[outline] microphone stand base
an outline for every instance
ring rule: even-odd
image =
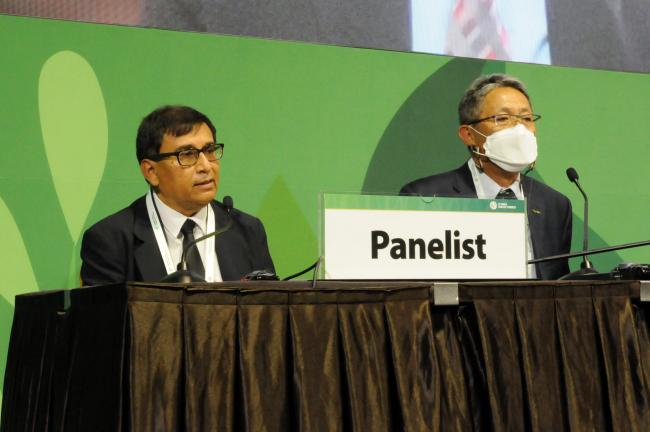
[[[605,280],[612,279],[611,273],[600,273],[593,268],[587,268],[583,267],[578,270],[565,275],[559,278],[559,280]]]
[[[165,283],[186,283],[207,282],[201,276],[194,272],[187,270],[178,270],[169,274],[160,280],[160,282]]]

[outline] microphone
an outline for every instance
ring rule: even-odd
[[[195,245],[199,242],[209,238],[213,236],[217,236],[226,231],[232,226],[231,211],[234,205],[233,200],[231,196],[224,196],[223,203],[226,208],[226,212],[228,220],[225,226],[212,232],[200,237],[187,245],[182,252],[181,259],[177,267],[177,270],[187,270],[187,261],[186,263],[187,254],[191,249]]]
[[[161,279],[161,282],[170,283],[174,282],[179,283],[206,282],[202,277],[188,269],[186,259],[188,253],[194,245],[213,236],[217,236],[229,230],[232,226],[231,211],[234,205],[232,197],[226,195],[223,200],[223,204],[226,208],[227,223],[221,228],[198,238],[191,242],[183,249],[180,262],[177,267],[177,271],[170,274]]]
[[[231,210],[232,210],[234,206],[232,197],[228,195],[223,198],[223,203],[226,208],[226,211],[229,218],[230,216]]]
[[[569,167],[566,171],[568,179],[577,186],[584,199],[583,216],[583,252],[587,252],[589,250],[588,243],[588,231],[589,227],[588,222],[588,199],[586,194],[578,181],[579,177],[578,173],[573,167]],[[583,257],[583,261],[581,264],[581,273],[591,273],[596,272],[586,253]]]

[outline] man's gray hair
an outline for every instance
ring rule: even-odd
[[[458,110],[460,125],[468,124],[478,119],[479,113],[485,97],[489,92],[496,88],[505,87],[510,87],[519,91],[524,94],[530,104],[530,99],[523,82],[516,78],[505,74],[492,74],[482,76],[476,79],[465,92],[459,103]]]

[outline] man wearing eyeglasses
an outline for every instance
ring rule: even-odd
[[[565,196],[546,185],[526,176],[525,173],[534,167],[537,157],[536,122],[542,116],[533,113],[530,99],[523,83],[514,77],[501,74],[480,77],[471,84],[461,99],[458,107],[460,124],[457,134],[470,153],[470,159],[456,170],[419,179],[409,183],[401,189],[400,194],[426,196],[458,196],[488,199],[527,199],[529,235],[528,244],[528,259],[550,256],[569,252],[571,244],[572,211],[570,202]],[[558,260],[528,266],[528,278],[555,279],[569,273],[568,260]]]
[[[149,191],[126,208],[100,221],[84,233],[81,250],[82,265],[81,276],[83,285],[95,285],[129,281],[158,281],[176,270],[185,248],[188,269],[207,281],[238,280],[250,272],[257,270],[275,271],[269,252],[265,231],[260,220],[236,209],[229,209],[215,199],[219,183],[220,164],[225,144],[217,143],[215,127],[207,116],[190,107],[182,106],[165,106],[155,110],[142,120],[136,137],[136,152],[141,172],[150,187]],[[223,233],[191,246],[192,241],[202,236],[227,227]]]

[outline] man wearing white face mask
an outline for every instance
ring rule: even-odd
[[[467,162],[455,170],[419,179],[409,183],[401,189],[400,194],[407,195],[456,197],[475,197],[489,199],[527,199],[529,235],[528,244],[528,259],[570,252],[571,242],[572,212],[570,201],[559,192],[520,173],[533,167],[537,158],[536,122],[541,117],[533,112],[529,97],[523,83],[516,78],[501,74],[478,77],[467,90],[459,103],[459,121],[458,136],[467,147],[471,156]],[[555,279],[569,273],[568,260],[558,260],[529,266],[528,278]]]

